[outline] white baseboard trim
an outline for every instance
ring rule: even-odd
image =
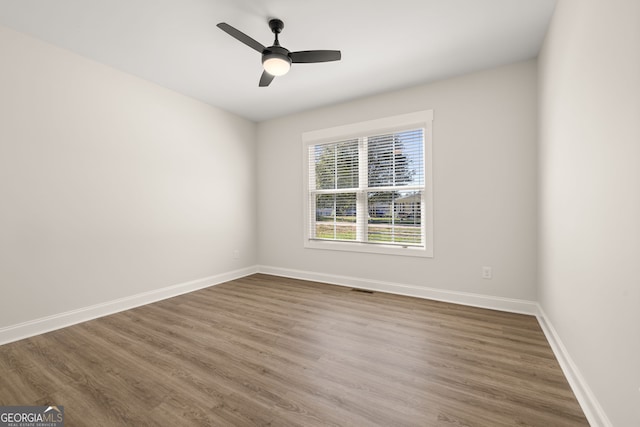
[[[538,316],[538,303],[531,301],[506,298],[463,292],[445,290],[433,288],[372,280],[353,277],[281,268],[261,265],[258,269],[260,273],[278,276],[327,283],[337,285],[371,290],[440,301],[503,311]]]
[[[560,337],[547,316],[541,306],[538,306],[538,321],[559,363],[561,368],[587,419],[592,427],[612,427],[612,424],[582,375],[560,338]]]
[[[0,345],[9,343],[69,326],[162,300],[198,290],[250,275],[258,272],[257,265],[237,270],[174,285],[86,307],[36,319],[7,327],[0,328]]]

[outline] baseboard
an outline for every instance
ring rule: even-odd
[[[41,334],[76,324],[155,302],[243,277],[254,274],[259,270],[256,266],[237,270],[203,278],[158,289],[82,308],[45,317],[6,327],[0,329],[0,345]]]
[[[560,365],[562,370],[586,417],[592,427],[612,427],[612,424],[582,375],[561,340],[560,337],[540,305],[538,308],[539,313],[538,318],[539,323]]]
[[[373,280],[364,279],[355,277],[335,275],[267,266],[258,266],[258,271],[261,273],[304,280],[314,281],[349,287],[373,290],[395,294],[409,296],[484,308],[529,315],[538,316],[538,303],[531,301],[505,298],[478,294],[454,291]]]

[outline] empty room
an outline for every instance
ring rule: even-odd
[[[0,426],[547,426],[640,427],[640,0],[402,0],[398,1],[188,0],[174,1],[110,0],[0,0]]]

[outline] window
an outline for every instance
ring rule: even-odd
[[[429,257],[433,254],[431,166],[431,139],[432,111],[424,111],[349,125],[304,133],[305,195],[305,247]]]

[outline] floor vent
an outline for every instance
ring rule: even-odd
[[[351,291],[356,292],[369,294],[373,294],[374,292],[375,291],[364,289],[352,288]]]

